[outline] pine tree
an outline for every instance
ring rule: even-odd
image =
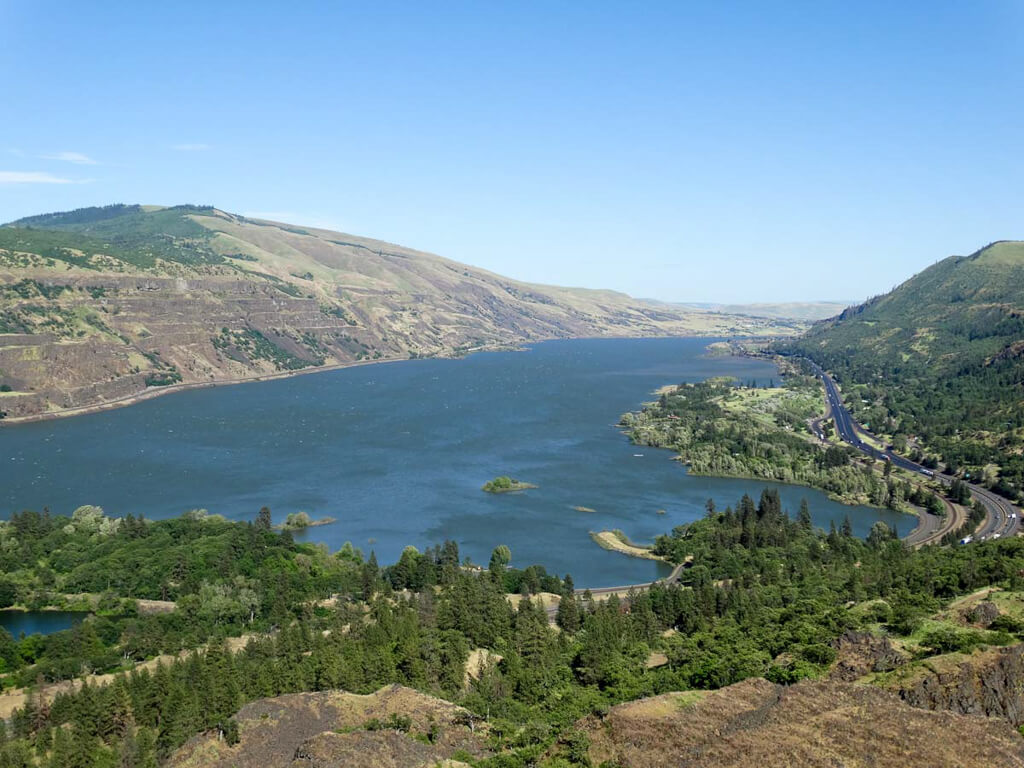
[[[809,531],[813,529],[813,524],[807,501],[804,497],[801,501],[798,516],[798,522],[801,528],[805,531]]]
[[[264,505],[259,511],[255,525],[256,529],[262,531],[272,531],[272,517],[270,509]]]
[[[148,728],[139,728],[135,737],[136,748],[135,755],[135,768],[157,768],[157,742],[156,735],[152,729]]]
[[[573,581],[570,575],[566,575],[564,582],[564,589],[562,597],[559,603],[556,618],[557,625],[565,632],[569,634],[574,634],[579,630],[581,622],[579,606],[576,599]]]

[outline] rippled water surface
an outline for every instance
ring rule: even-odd
[[[110,412],[0,429],[0,503],[4,513],[29,508],[67,514],[81,504],[97,504],[113,515],[172,516],[196,507],[237,520],[254,519],[261,505],[270,506],[277,521],[295,510],[338,518],[336,523],[308,530],[302,537],[338,548],[347,540],[389,563],[406,544],[430,545],[448,538],[457,540],[463,554],[485,564],[494,545],[509,544],[516,565],[540,563],[555,573],[571,572],[578,585],[601,586],[648,581],[667,568],[599,549],[587,531],[618,527],[640,542],[702,515],[708,496],[724,507],[746,492],[759,495],[763,482],[688,476],[670,452],[635,447],[612,426],[623,412],[637,408],[658,386],[722,375],[765,382],[778,376],[773,366],[761,360],[703,356],[708,339],[604,339],[545,342],[522,352],[479,353],[462,360],[422,360],[366,366],[266,382],[182,392]],[[844,507],[807,488],[778,486],[785,504],[794,512],[805,496],[819,525],[849,514],[856,532],[865,536],[874,520],[885,519],[905,533],[911,518],[871,509]],[[500,495],[482,493],[481,484],[503,473],[540,486],[528,492]]]

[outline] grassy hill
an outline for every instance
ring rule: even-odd
[[[520,282],[430,254],[357,236],[242,217],[207,206],[114,205],[31,217],[0,227],[0,412],[10,420],[126,402],[170,386],[230,381],[368,361],[451,355],[557,337],[689,335],[753,335],[796,332],[800,323],[688,309],[638,300],[617,292],[543,286]]]
[[[837,375],[846,399],[858,417],[876,431],[891,436],[898,448],[913,451],[917,445],[924,452],[976,477],[984,473],[1007,495],[1016,496],[1024,486],[1024,281],[1024,242],[1002,241],[990,245],[969,256],[945,258],[886,294],[813,326],[806,335],[785,348],[809,356]]]

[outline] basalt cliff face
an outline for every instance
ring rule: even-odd
[[[1018,727],[1024,724],[1024,644],[1005,648],[996,648],[966,656],[943,659],[914,677],[900,682],[896,689],[902,699],[913,706],[933,710],[946,710],[961,714],[982,715],[1003,719]]]
[[[447,356],[547,339],[592,336],[751,335],[794,332],[798,326],[785,322],[659,305],[614,292],[560,288],[523,283],[425,253],[356,236],[249,219],[207,207],[112,206],[28,218],[0,228],[0,410],[9,421],[127,401],[177,386],[240,380],[362,362],[430,356]]]

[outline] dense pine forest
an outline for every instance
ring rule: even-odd
[[[408,547],[397,563],[384,567],[349,546],[334,555],[271,530],[266,512],[253,523],[233,523],[200,513],[165,521],[107,518],[90,508],[71,518],[23,513],[1,527],[7,602],[42,604],[58,591],[106,590],[103,610],[67,632],[16,639],[1,633],[6,686],[32,680],[35,687],[79,672],[124,669],[109,685],[87,685],[52,698],[35,693],[0,732],[0,767],[157,766],[192,735],[212,729],[229,742],[239,737],[233,715],[245,701],[289,692],[342,689],[363,694],[397,682],[458,702],[490,724],[492,756],[477,765],[506,766],[586,764],[575,720],[622,701],[672,690],[716,688],[758,675],[783,684],[822,674],[834,657],[832,641],[847,629],[870,627],[897,635],[916,632],[923,619],[953,597],[991,584],[1017,589],[1024,562],[1024,542],[1009,539],[955,548],[906,549],[882,523],[863,541],[844,530],[815,530],[806,507],[789,516],[774,492],[764,491],[758,503],[747,496],[723,511],[709,504],[707,517],[658,538],[656,550],[676,563],[688,562],[679,583],[602,601],[572,591],[571,579],[557,579],[540,568],[510,569],[508,548],[498,545],[486,570],[466,563],[452,541],[422,552]],[[1014,642],[1022,627],[1006,621],[998,629],[950,631],[922,638],[924,654]],[[463,667],[472,648],[490,648],[503,658],[466,686]],[[545,611],[531,600],[510,601],[508,593],[529,594],[544,590],[562,595],[554,627]],[[140,616],[131,597],[176,600],[173,613]],[[136,660],[188,648],[196,649],[146,669],[129,669]],[[669,662],[651,670],[644,662],[656,648]],[[249,638],[237,653],[228,638],[244,632]]]

